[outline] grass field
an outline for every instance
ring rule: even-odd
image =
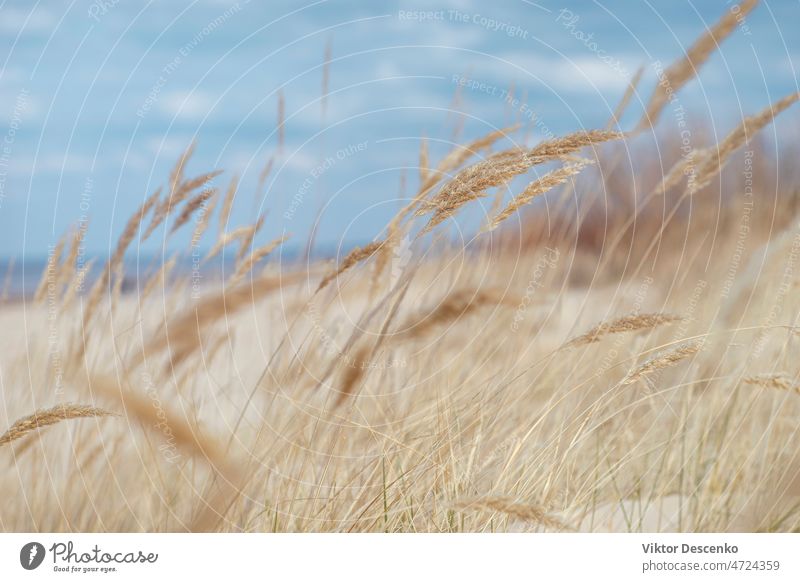
[[[636,127],[583,130],[523,147],[519,127],[500,129],[432,161],[422,140],[416,191],[375,241],[328,261],[284,258],[285,236],[262,223],[233,227],[228,223],[237,183],[219,190],[207,186],[217,173],[186,176],[191,146],[163,185],[130,220],[98,277],[76,260],[84,232],[70,231],[52,255],[35,296],[1,305],[0,424],[9,428],[0,438],[0,492],[6,500],[0,515],[3,531],[228,531],[357,532],[552,531],[797,531],[800,526],[800,371],[798,176],[789,162],[796,145],[766,140],[763,129],[799,98],[794,93],[741,120],[727,136],[690,147],[653,130],[657,120],[674,127],[670,101],[756,2],[746,0],[736,14],[729,12],[661,76]],[[182,230],[211,245],[201,264],[222,253],[227,257],[225,276],[198,283],[191,250],[180,250],[141,273],[124,273],[123,258],[147,237]],[[482,227],[472,232],[453,228],[467,208],[485,213]],[[618,113],[639,90],[633,85]]]

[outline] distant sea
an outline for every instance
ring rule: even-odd
[[[0,295],[6,300],[16,301],[34,295],[48,263],[46,257],[20,259],[0,258]],[[173,272],[173,277],[196,277],[192,280],[201,285],[220,280],[232,274],[235,268],[235,248],[222,259],[218,257],[206,262],[195,259],[188,255],[181,256]],[[169,260],[170,255],[163,256],[133,256],[125,260],[125,279],[123,283],[123,291],[128,292],[142,286],[146,280],[160,269],[164,261]],[[276,252],[256,268],[254,272],[268,264],[296,264],[304,255],[303,249],[288,248],[281,253]],[[90,289],[101,273],[107,257],[94,257],[95,261],[84,283],[84,292]],[[335,257],[337,253],[348,252],[349,247],[344,249],[328,248],[315,250],[312,256],[312,260],[322,260]],[[84,257],[85,265],[93,257]]]

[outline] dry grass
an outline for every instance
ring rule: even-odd
[[[0,447],[22,438],[30,433],[67,420],[87,418],[96,418],[109,416],[113,414],[102,409],[86,405],[64,404],[47,409],[39,410],[28,416],[22,418],[13,423],[9,428],[0,438]]]
[[[149,341],[145,348],[132,362],[134,367],[143,361],[148,356],[152,357],[165,351],[169,351],[169,361],[171,368],[175,368],[183,362],[202,345],[203,336],[207,328],[223,318],[232,316],[238,311],[252,306],[255,302],[280,289],[282,285],[296,281],[296,277],[288,276],[283,278],[266,276],[251,281],[249,285],[240,285],[203,298],[196,306],[167,320],[154,338]]]
[[[800,394],[800,384],[793,380],[787,374],[763,374],[742,379],[745,383],[757,386],[776,389]]]
[[[233,205],[238,188],[238,179],[235,175],[231,180],[228,188],[224,197],[219,219],[219,238],[222,238],[228,227],[228,224]]]
[[[698,353],[703,348],[703,343],[695,341],[684,344],[651,357],[642,364],[631,371],[622,381],[623,385],[632,384],[657,372],[670,367]]]
[[[562,531],[572,529],[557,519],[548,515],[545,511],[538,507],[526,504],[516,502],[507,498],[485,498],[466,502],[459,503],[455,507],[461,510],[476,510],[481,511],[496,512],[510,516],[511,518],[520,520],[534,524],[543,526],[551,530]]]
[[[716,147],[694,150],[698,184],[718,184],[723,195],[677,187],[689,166],[680,162],[680,145],[664,137],[656,156],[640,145],[645,136],[613,131],[580,131],[527,146],[502,143],[516,127],[492,131],[431,161],[427,138],[419,146],[419,175],[409,174],[410,198],[372,243],[349,251],[336,266],[320,261],[276,263],[283,233],[262,215],[252,224],[230,224],[238,179],[219,195],[209,186],[216,173],[186,178],[194,144],[178,159],[162,190],[148,197],[127,224],[87,294],[79,284],[88,273],[75,254],[84,234],[73,230],[56,247],[35,297],[23,303],[3,302],[0,365],[5,433],[0,439],[7,466],[0,474],[0,491],[5,499],[29,499],[4,511],[1,528],[8,531],[484,532],[497,531],[799,531],[796,439],[800,416],[796,370],[800,199],[795,195],[797,175],[785,168],[792,144],[780,144],[781,156],[754,155],[757,204],[746,206],[738,149],[798,98],[794,94],[738,124]],[[157,231],[172,244],[171,231],[191,233],[192,251],[164,249],[163,261],[128,274],[124,260],[131,248]],[[733,27],[727,16],[666,72],[674,89],[684,85]],[[486,233],[470,232],[465,245],[455,244],[443,222],[462,219],[486,195],[497,202]],[[238,243],[232,273],[209,260]],[[644,117],[649,125],[665,105],[658,88]],[[114,422],[64,422],[60,428],[40,430],[64,420],[120,415]],[[632,103],[633,79],[611,126]],[[193,254],[200,242],[211,251],[198,263]],[[746,239],[741,239],[743,209],[749,207]],[[506,220],[518,212],[518,237]],[[17,454],[36,441],[36,455]],[[121,287],[138,274],[132,293]],[[259,179],[260,196],[270,161]]]
[[[681,317],[668,314],[635,314],[622,317],[609,322],[604,322],[599,324],[587,332],[567,342],[563,347],[573,347],[598,342],[604,337],[611,334],[625,333],[650,329],[663,325],[681,321]]]
[[[772,122],[775,116],[786,110],[800,98],[800,91],[790,95],[765,108],[762,112],[744,119],[741,124],[733,130],[714,148],[708,148],[701,152],[695,154],[697,161],[696,174],[690,182],[689,187],[689,193],[694,194],[708,185],[714,177],[721,172],[731,155],[743,145],[753,138],[756,133]]]
[[[198,427],[194,426],[178,411],[164,408],[163,404],[159,403],[159,408],[154,407],[152,400],[119,385],[109,378],[98,376],[89,380],[94,390],[103,397],[115,403],[119,409],[124,411],[127,417],[138,422],[147,430],[166,440],[169,444],[185,451],[190,455],[209,465],[213,472],[215,479],[221,486],[217,491],[202,500],[202,504],[196,515],[192,516],[187,525],[188,531],[199,532],[213,531],[217,523],[223,518],[230,499],[242,481],[242,471],[224,450],[213,440],[207,438]]]
[[[576,163],[567,165],[562,168],[555,170],[532,182],[518,195],[500,212],[490,220],[484,231],[494,230],[505,220],[511,216],[524,206],[528,204],[535,198],[547,192],[566,181],[577,174],[588,164],[593,162],[586,160],[582,160]]]
[[[516,123],[515,125],[493,131],[472,141],[464,146],[458,146],[452,149],[440,162],[435,170],[426,172],[428,177],[426,181],[421,183],[418,198],[431,190],[441,179],[459,168],[472,157],[490,148],[497,142],[514,134],[521,127]]]
[[[266,216],[262,214],[250,228],[244,230],[236,257],[236,261],[239,262],[243,259],[248,252],[253,250],[252,248],[253,242],[256,236],[262,228],[265,222]]]
[[[61,237],[51,253],[49,253],[44,273],[34,294],[34,302],[39,303],[44,302],[48,292],[48,287],[55,284],[66,239],[66,235]]]
[[[155,208],[152,223],[157,221],[162,208],[157,203],[160,193],[159,189],[143,202],[139,209],[130,217],[118,241],[114,252],[108,261],[101,275],[95,283],[88,298],[88,304],[84,313],[84,324],[88,324],[92,316],[96,313],[105,291],[111,282],[113,274],[117,276],[117,280],[121,282],[123,274],[123,262],[125,253],[137,234],[145,218],[151,209]],[[147,238],[147,232],[142,238]]]
[[[677,93],[681,88],[698,74],[700,68],[716,50],[720,44],[733,32],[738,24],[739,18],[743,18],[757,6],[759,0],[744,0],[738,7],[738,11],[727,10],[717,23],[697,40],[686,52],[685,56],[664,70],[649,102],[645,113],[636,128],[640,130],[649,127],[654,126],[665,106],[669,101],[671,95]]]
[[[455,215],[456,212],[470,202],[483,197],[490,188],[503,187],[518,176],[527,172],[533,167],[571,154],[585,147],[623,138],[623,134],[617,132],[597,130],[578,132],[564,137],[546,141],[529,150],[518,148],[499,152],[480,162],[461,170],[455,177],[445,184],[431,200],[424,202],[416,212],[417,217],[432,213],[431,219],[418,235],[421,236],[429,232],[445,220]]]
[[[183,209],[174,222],[172,227],[171,232],[175,232],[185,225],[200,208],[213,197],[215,197],[217,193],[216,189],[211,188],[203,191],[197,194],[187,201]]]
[[[343,366],[339,383],[339,393],[336,399],[335,406],[337,407],[344,403],[356,390],[367,370],[369,365],[368,359],[370,354],[370,350],[368,346],[363,346],[355,352],[354,357]]]
[[[501,305],[512,306],[519,305],[519,298],[510,297],[501,289],[490,289],[486,290],[460,290],[452,293],[446,297],[434,307],[413,315],[400,324],[399,331],[394,334],[395,339],[409,339],[421,337],[442,326],[456,322],[463,317],[484,307]]]
[[[378,252],[384,243],[383,241],[374,241],[362,247],[359,247],[354,249],[343,259],[338,267],[323,277],[317,288],[318,292],[323,289],[340,275],[349,270],[358,264],[370,258]]]
[[[289,238],[289,234],[275,239],[269,243],[252,251],[249,255],[242,259],[237,266],[236,270],[230,280],[229,284],[233,286],[237,285],[257,264],[270,255],[274,250],[285,242]]]
[[[608,122],[606,129],[610,130],[619,125],[622,117],[638,87],[645,70],[644,66],[641,66],[631,79],[626,90]]]

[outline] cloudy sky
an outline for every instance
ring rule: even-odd
[[[647,71],[626,123],[634,119],[652,90],[657,62],[669,63],[724,12],[733,8],[733,2],[680,0],[533,2],[525,0],[468,1],[251,1],[139,2],[131,0],[60,1],[0,1],[0,142],[0,257],[41,257],[66,228],[85,217],[92,221],[86,252],[105,255],[142,199],[166,181],[171,165],[193,139],[198,146],[187,173],[226,170],[216,183],[223,189],[230,175],[243,176],[231,221],[243,224],[266,212],[265,240],[288,230],[301,245],[315,221],[319,220],[318,244],[330,248],[371,239],[402,203],[401,175],[407,175],[406,196],[413,190],[421,135],[430,138],[433,159],[444,154],[460,126],[463,141],[517,120],[533,122],[529,140],[578,129],[604,126],[635,71],[642,65]],[[745,115],[798,88],[794,64],[800,55],[799,0],[764,0],[680,96],[692,116],[712,123],[713,132],[724,132]],[[275,159],[266,192],[256,192],[257,177],[268,160]],[[284,146],[280,148],[277,109],[281,92],[285,100]],[[326,45],[331,47],[327,98],[322,96]],[[138,250],[145,253],[157,252],[164,238],[157,236]],[[797,127],[798,116],[791,112],[781,122]],[[178,237],[170,245],[186,244]]]

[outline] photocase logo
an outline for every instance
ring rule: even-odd
[[[23,546],[20,552],[20,562],[23,568],[27,570],[33,570],[39,567],[43,562],[46,553],[43,545],[37,542],[30,542]]]

